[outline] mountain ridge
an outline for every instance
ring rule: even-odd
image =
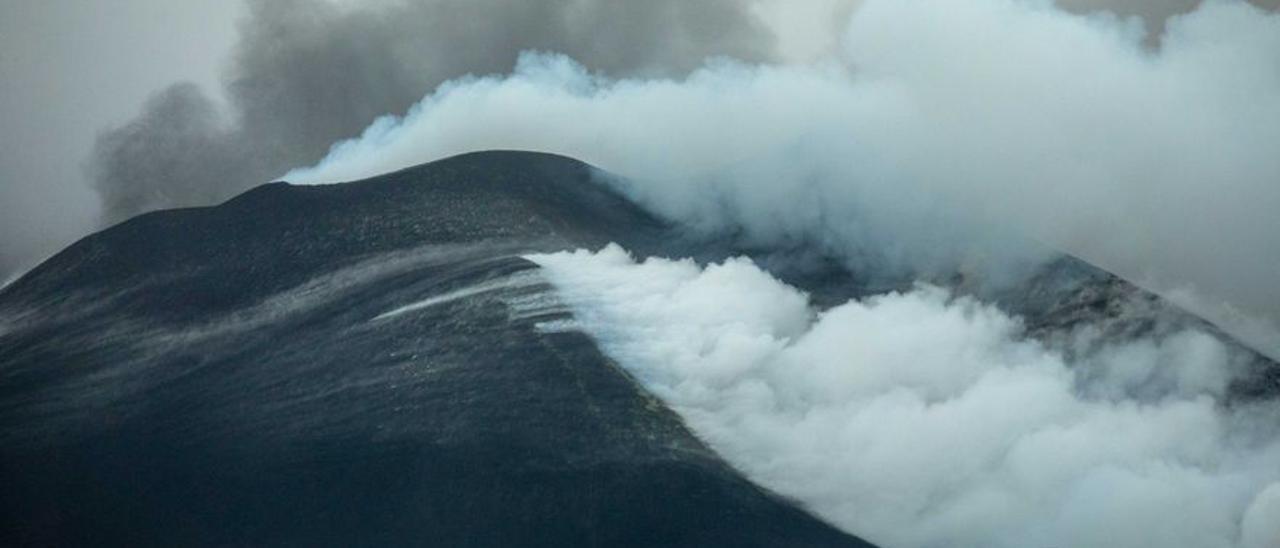
[[[157,212],[137,217],[76,243],[0,292],[0,484],[0,541],[7,545],[266,545],[649,546],[867,546],[742,478],[687,430],[676,415],[640,388],[582,333],[543,333],[537,324],[567,318],[521,254],[622,241],[638,249],[656,246],[667,227],[605,188],[591,184],[587,165],[548,155],[506,152],[468,155],[357,183],[325,187],[266,184],[216,207]],[[399,313],[408,304],[435,303]]]

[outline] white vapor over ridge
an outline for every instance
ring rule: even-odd
[[[850,302],[819,313],[810,308],[806,295],[776,280],[744,258],[702,268],[693,262],[651,258],[639,263],[614,244],[597,253],[582,251],[533,256],[577,319],[572,325],[546,325],[548,331],[583,328],[605,352],[682,415],[691,428],[737,468],[762,485],[797,500],[835,525],[887,547],[1271,547],[1280,545],[1280,418],[1275,402],[1223,405],[1232,352],[1212,336],[1190,329],[1163,340],[1119,343],[1071,360],[1022,336],[1019,322],[989,305],[930,286]],[[1162,393],[1133,391],[1162,384]]]
[[[636,182],[623,189],[642,204],[673,220],[701,228],[737,230],[762,243],[810,242],[860,265],[901,273],[974,272],[987,279],[1013,275],[1039,258],[1007,234],[1021,234],[1088,260],[1179,301],[1272,356],[1280,355],[1280,286],[1274,282],[1280,265],[1280,77],[1280,15],[1237,1],[1215,0],[1168,22],[1157,46],[1148,43],[1139,20],[1067,13],[1049,3],[1026,0],[868,0],[854,10],[838,54],[813,64],[761,65],[718,59],[680,79],[611,79],[592,74],[570,59],[553,54],[526,53],[510,75],[459,78],[441,86],[401,117],[383,117],[356,139],[337,144],[320,164],[285,175],[293,183],[323,183],[362,178],[467,151],[501,148],[540,150],[579,158]]]

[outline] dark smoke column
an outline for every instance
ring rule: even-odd
[[[748,13],[749,3],[727,0],[587,1],[559,0],[417,0],[365,8],[341,8],[321,0],[252,1],[227,78],[226,92],[231,104],[229,120],[220,115],[212,101],[191,84],[178,84],[156,94],[132,123],[103,133],[88,164],[93,185],[102,198],[104,222],[112,223],[153,209],[212,204],[286,172],[289,168],[316,163],[335,141],[355,136],[377,116],[403,112],[441,82],[469,74],[508,72],[521,51],[533,49],[566,53],[593,69],[612,75],[676,75],[696,68],[708,56],[723,55],[750,60],[770,60],[774,38]]]

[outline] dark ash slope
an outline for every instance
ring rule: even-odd
[[[746,482],[693,437],[669,410],[645,394],[580,333],[541,333],[534,324],[564,316],[521,253],[600,245],[611,240],[645,253],[670,245],[661,223],[589,180],[590,168],[570,159],[529,153],[482,153],[459,157],[353,184],[324,187],[265,185],[220,206],[149,213],[82,240],[0,293],[0,546],[56,545],[813,546],[866,546]]]

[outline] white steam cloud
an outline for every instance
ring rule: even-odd
[[[591,74],[566,57],[527,53],[510,76],[468,77],[445,84],[403,116],[381,118],[361,138],[336,145],[323,163],[286,175],[292,182],[332,182],[361,178],[467,151],[498,148],[542,150],[577,157],[639,182],[625,189],[642,203],[675,220],[712,229],[731,228],[768,243],[802,240],[818,244],[858,265],[919,274],[958,271],[1011,275],[1037,257],[1008,243],[1015,232],[1066,250],[1181,301],[1273,356],[1280,355],[1280,285],[1274,282],[1280,267],[1280,153],[1280,16],[1239,1],[1209,1],[1192,13],[1171,19],[1155,50],[1146,40],[1140,20],[1069,14],[1047,2],[996,0],[955,2],[869,0],[854,11],[840,53],[819,64],[780,66],[714,60],[684,79],[607,79]]]
[[[1224,405],[1220,399],[1231,372],[1228,348],[1210,335],[1190,330],[1158,341],[1139,341],[1106,348],[1072,362],[1021,335],[1019,322],[990,306],[929,286],[848,303],[819,313],[810,308],[805,294],[778,281],[744,258],[702,268],[693,262],[650,258],[639,264],[615,245],[596,253],[583,251],[534,256],[584,329],[615,359],[673,408],[726,459],[758,483],[797,500],[840,527],[888,547],[1272,547],[1280,544],[1280,415],[1273,404]]]

